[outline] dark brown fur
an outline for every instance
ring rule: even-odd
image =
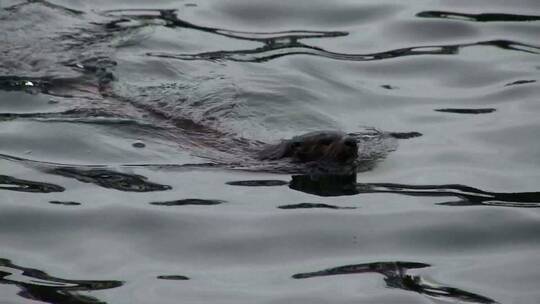
[[[258,154],[258,158],[262,160],[276,160],[285,158],[289,158],[294,162],[299,162],[303,163],[310,162],[323,162],[346,163],[353,162],[358,156],[358,147],[356,139],[342,132],[334,131],[317,131],[294,137],[288,140],[282,140],[279,144],[270,145],[265,148]]]

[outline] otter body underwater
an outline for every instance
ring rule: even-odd
[[[286,130],[298,130],[302,128],[334,128],[339,126],[301,103],[287,97],[274,104],[263,105],[257,100],[253,103],[249,101],[252,93],[266,99],[266,95],[250,89],[246,84],[238,83],[236,77],[227,77],[229,70],[220,70],[222,65],[211,65],[209,71],[205,62],[201,71],[199,65],[180,60],[171,71],[181,71],[172,79],[160,73],[143,77],[136,72],[146,72],[130,65],[131,61],[117,60],[116,50],[109,41],[115,41],[122,32],[111,31],[117,23],[126,21],[113,16],[106,27],[79,28],[87,35],[96,35],[95,43],[77,40],[69,44],[70,59],[58,66],[61,77],[28,78],[8,77],[0,80],[3,89],[18,90],[34,94],[41,93],[54,98],[50,112],[39,113],[8,114],[7,119],[31,119],[84,124],[94,123],[109,136],[113,132],[120,135],[119,139],[135,137],[164,144],[165,159],[175,162],[170,167],[208,166],[274,173],[301,173],[355,172],[368,170],[397,147],[397,137],[393,133],[374,131],[347,133],[339,131],[315,131],[270,144],[264,143],[262,128],[273,130],[273,122],[291,122]],[[53,35],[45,37],[41,45],[56,52],[58,39]],[[179,148],[198,158],[193,162],[192,157],[178,157]],[[147,160],[144,150],[133,152]],[[294,124],[298,117],[296,113],[300,113],[304,120]],[[16,39],[12,44],[17,45],[25,41]],[[130,12],[125,18],[133,18],[135,12]],[[272,90],[279,88],[286,91],[287,87],[280,85]],[[140,17],[147,21],[147,15]],[[149,155],[149,159],[154,159],[154,155]],[[33,48],[22,48],[29,51]],[[70,73],[63,72],[67,68]]]

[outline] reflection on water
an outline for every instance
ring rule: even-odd
[[[356,186],[356,175],[319,175],[315,176],[307,175],[293,175],[289,184],[289,188],[303,192],[320,196],[334,196],[355,195],[359,193]]]
[[[7,190],[25,192],[42,193],[59,192],[63,192],[65,189],[61,186],[49,183],[39,182],[20,179],[5,175],[0,175],[0,190]]]
[[[519,207],[524,208],[536,208],[540,207],[540,192],[520,192],[512,193],[490,192],[481,190],[473,187],[462,185],[405,185],[389,183],[370,183],[368,184],[358,184],[359,193],[391,193],[415,196],[438,197],[456,197],[461,199],[457,201],[437,203],[438,205],[457,206],[487,205],[488,206]]]
[[[85,13],[82,11],[74,9],[64,6],[58,5],[48,1],[44,0],[26,0],[26,1],[3,8],[4,10],[9,11],[14,11],[23,7],[37,2],[38,3],[43,6],[48,8],[77,16],[78,15],[82,15]]]
[[[435,111],[442,112],[460,114],[484,114],[491,113],[496,111],[497,110],[492,108],[472,109],[468,109],[448,108],[444,108],[442,109],[435,109]]]
[[[457,55],[460,49],[475,46],[490,46],[507,50],[520,51],[535,54],[540,54],[540,46],[525,44],[507,40],[497,40],[481,41],[473,43],[446,45],[433,45],[395,49],[383,52],[363,54],[350,54],[330,52],[318,47],[306,45],[295,40],[291,40],[283,44],[268,44],[262,47],[251,50],[221,51],[200,53],[198,54],[175,54],[151,52],[146,55],[150,56],[168,58],[183,60],[226,60],[242,62],[263,62],[289,55],[311,55],[346,61],[368,61],[390,59],[398,57],[428,55]]]
[[[64,279],[51,276],[41,270],[24,267],[14,264],[8,259],[0,259],[0,284],[8,284],[15,285],[21,289],[18,295],[26,299],[45,302],[46,303],[56,303],[60,304],[69,303],[77,304],[96,303],[106,303],[94,297],[78,293],[91,291],[115,288],[122,286],[123,282],[119,281],[73,280]]]
[[[413,196],[438,197],[456,197],[460,199],[459,201],[437,203],[438,205],[455,206],[489,205],[494,206],[531,208],[536,208],[540,207],[540,192],[519,192],[513,193],[491,192],[485,191],[472,187],[458,184],[442,185],[411,185],[388,183],[356,183],[357,175],[293,175],[288,188],[319,196],[336,196],[355,195],[367,193],[389,193]],[[255,179],[251,181],[235,181],[227,182],[228,185],[239,186],[265,186],[265,181],[259,185]],[[276,181],[278,186],[280,181]]]
[[[356,209],[356,207],[344,207],[327,204],[321,203],[301,203],[297,204],[293,204],[285,205],[278,206],[279,209]]]
[[[387,287],[392,288],[397,288],[418,293],[439,300],[448,300],[458,303],[469,303],[488,304],[497,302],[487,297],[456,288],[447,286],[430,281],[422,276],[406,274],[408,270],[430,267],[430,264],[412,262],[395,261],[397,262],[378,262],[343,266],[307,273],[299,273],[291,276],[296,279],[305,279],[317,277],[352,274],[375,273],[383,275]]]
[[[42,93],[47,95],[68,98],[86,98],[97,95],[97,90],[92,83],[91,79],[87,79],[86,77],[70,78],[53,78],[43,77],[39,78],[33,77],[24,77],[11,75],[13,76],[0,76],[0,90],[5,91],[21,91],[32,94]],[[79,95],[74,95],[76,93]]]
[[[250,187],[271,187],[288,185],[290,189],[325,197],[355,195],[366,193],[389,193],[413,196],[438,197],[458,197],[458,201],[436,203],[440,205],[453,206],[468,206],[477,205],[534,208],[540,207],[540,192],[519,192],[513,193],[491,192],[464,185],[455,184],[441,185],[412,185],[389,183],[357,183],[357,175],[312,174],[310,175],[292,175],[290,182],[279,180],[257,180],[227,181],[226,185]],[[113,171],[104,166],[98,168],[55,165],[48,163],[42,163],[43,171],[52,174],[72,178],[85,183],[92,183],[102,187],[129,192],[146,192],[171,190],[172,186],[149,182],[144,176]],[[18,179],[10,176],[0,175],[0,190],[5,190],[46,193],[51,192],[61,192],[65,190],[62,186],[46,183]],[[222,200],[213,200],[189,198],[169,201],[150,202],[151,205],[168,206],[197,205],[218,205],[226,202]],[[307,208],[338,208],[331,205],[317,205],[306,203],[280,206],[284,209]],[[204,164],[191,166],[187,165],[140,165],[141,167],[174,168],[180,169],[189,168],[205,168]],[[74,205],[79,204],[77,202],[50,202],[56,204]],[[133,168],[139,165],[125,165]],[[13,161],[17,158],[8,157]],[[21,159],[16,159],[20,161],[28,161]]]
[[[44,81],[34,79],[24,78],[16,76],[0,76],[0,90],[5,91],[26,91],[30,93],[45,92],[47,91],[48,83]]]
[[[503,13],[492,13],[470,14],[453,12],[445,11],[424,11],[416,14],[417,17],[431,18],[452,19],[465,21],[486,22],[520,22],[535,21],[540,20],[540,16],[532,15],[505,14]]]
[[[82,165],[76,166],[47,162],[43,162],[2,154],[0,154],[0,159],[3,159],[21,163],[46,173],[75,179],[84,183],[91,183],[106,188],[129,192],[141,192],[164,191],[172,189],[172,186],[149,182],[145,176],[135,174],[118,172],[109,168],[104,165]],[[8,176],[0,176],[0,189],[29,192],[60,192],[65,190],[63,187],[51,184],[16,179]],[[160,168],[167,167],[160,165],[152,165]],[[131,165],[126,165],[125,168],[136,167]],[[140,166],[145,168],[145,165]]]
[[[161,275],[157,277],[158,279],[169,280],[189,280],[189,277],[181,275]]]
[[[347,32],[342,32],[334,31],[330,32],[312,31],[289,31],[262,33],[258,32],[251,32],[237,31],[201,26],[179,19],[176,14],[176,10],[162,10],[140,9],[130,9],[126,10],[111,10],[103,12],[109,16],[122,17],[123,19],[113,21],[108,24],[109,28],[121,27],[127,21],[125,18],[141,19],[142,20],[157,19],[162,20],[164,25],[172,28],[176,27],[185,28],[189,28],[202,31],[237,39],[262,42],[266,42],[270,40],[274,41],[277,37],[282,37],[285,39],[297,39],[312,38],[331,37],[346,36]]]
[[[92,183],[102,187],[107,188],[130,192],[145,192],[170,190],[171,186],[149,182],[146,177],[140,175],[123,173],[105,169],[92,169],[72,167],[58,167],[50,170],[49,173],[66,177],[73,178],[81,182],[88,183]]]
[[[109,27],[121,26],[127,20],[147,20],[151,19],[160,21],[166,26],[172,28],[187,28],[211,33],[235,39],[255,41],[263,43],[263,46],[249,50],[217,51],[194,54],[175,54],[163,52],[147,52],[148,56],[186,60],[226,60],[242,62],[263,62],[289,55],[314,55],[338,60],[355,61],[368,61],[388,59],[407,56],[432,55],[453,55],[458,53],[461,48],[480,46],[490,46],[508,50],[521,51],[540,55],[540,47],[508,40],[489,40],[470,43],[443,45],[433,45],[419,46],[395,49],[381,52],[364,54],[351,54],[331,52],[322,48],[302,43],[301,40],[312,38],[334,38],[348,35],[348,32],[328,32],[292,31],[268,33],[242,32],[201,26],[179,19],[175,10],[143,10],[133,9],[131,10],[122,10],[106,11],[107,15],[125,18],[109,23]]]
[[[77,206],[82,205],[81,203],[72,201],[49,201],[50,204],[66,206]]]
[[[509,86],[518,85],[534,83],[537,81],[535,80],[517,80],[519,81],[515,81],[507,84],[504,86]]]
[[[156,202],[150,202],[151,205],[164,206],[180,206],[193,205],[206,206],[213,205],[217,205],[225,203],[225,201],[219,200],[194,199],[181,199],[179,200],[170,201]]]
[[[412,295],[412,302],[481,303],[538,303],[537,243],[538,211],[538,131],[538,14],[533,0],[509,4],[503,1],[457,2],[450,8],[441,2],[306,1],[198,1],[196,5],[167,1],[154,1],[152,9],[132,9],[142,4],[118,0],[90,2],[22,0],[0,4],[2,48],[0,55],[0,229],[0,255],[14,260],[24,256],[39,263],[36,268],[51,269],[56,265],[71,265],[116,277],[119,272],[129,277],[129,287],[97,292],[122,286],[123,282],[62,279],[0,259],[1,302],[92,303],[262,302],[283,303],[397,303],[346,291],[330,300],[321,290],[332,275],[349,274],[385,278],[365,293],[379,296]],[[367,178],[396,183],[359,183],[355,175],[334,175],[313,170],[310,175],[289,162],[266,164],[250,157],[265,143],[311,131],[337,129],[352,133],[366,125],[389,130],[419,130],[407,133],[386,133],[393,141],[380,137],[361,142]],[[393,262],[376,262],[323,269],[328,265],[344,265],[334,259],[353,256],[364,262],[381,255]],[[429,264],[399,261],[395,255],[436,265],[438,284],[429,278]],[[398,153],[381,167],[374,165],[397,147],[397,141],[423,135],[418,139],[403,141]],[[358,195],[378,193],[361,197],[379,201],[366,207],[342,201],[358,201]],[[300,263],[318,271],[294,274]],[[427,184],[413,185],[411,180],[438,181]],[[470,208],[466,206],[501,206],[510,208]],[[43,204],[15,204],[20,201],[47,203]],[[197,278],[181,275],[184,269]],[[415,208],[403,206],[413,200]],[[358,132],[360,139],[370,134]]]
[[[260,186],[268,187],[275,186],[281,186],[286,185],[289,183],[288,182],[280,180],[248,180],[244,181],[230,181],[225,184],[236,186],[261,187]]]

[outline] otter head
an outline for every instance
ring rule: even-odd
[[[292,139],[283,141],[279,144],[269,147],[262,151],[259,155],[261,159],[273,159],[290,158],[295,162],[300,162],[304,163],[311,162],[325,162],[346,163],[353,162],[358,156],[358,147],[356,139],[344,133],[331,131],[321,131],[304,134],[300,136],[293,137]]]

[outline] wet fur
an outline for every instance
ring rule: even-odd
[[[337,131],[317,131],[294,137],[288,140],[283,140],[279,143],[265,147],[258,155],[259,160],[276,160],[288,158],[295,162],[305,163],[310,162],[349,163],[355,161],[358,156],[358,146],[356,141],[357,140],[345,133]]]

